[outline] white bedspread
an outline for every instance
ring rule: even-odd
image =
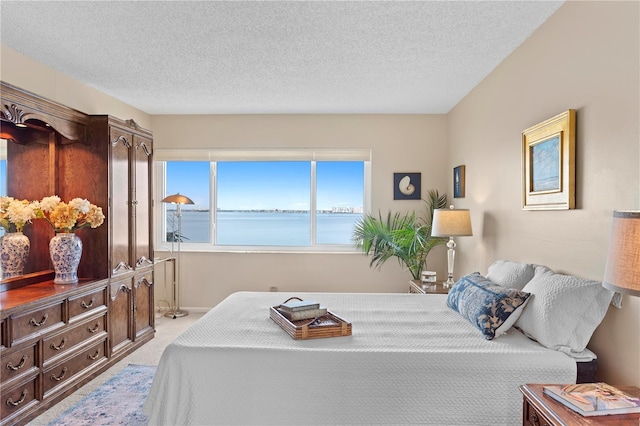
[[[521,425],[522,398],[517,386],[526,383],[574,383],[576,375],[576,362],[566,355],[543,347],[514,329],[492,341],[486,341],[472,325],[446,306],[446,295],[311,293],[295,293],[299,297],[316,301],[352,323],[352,336],[295,341],[269,317],[269,307],[278,305],[294,294],[240,292],[230,296],[209,312],[165,349],[144,407],[151,425],[209,425],[252,424],[256,425],[349,424]]]

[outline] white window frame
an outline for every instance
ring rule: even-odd
[[[353,244],[316,244],[315,238],[316,214],[316,161],[364,161],[364,175],[363,214],[368,214],[371,209],[371,149],[264,149],[260,150],[222,149],[202,150],[154,149],[155,198],[156,249],[171,251],[171,244],[164,241],[167,230],[164,204],[160,201],[165,197],[164,190],[166,186],[166,161],[201,161],[210,163],[210,223],[214,224],[210,228],[209,243],[191,243],[187,241],[181,243],[181,251],[202,252],[281,253],[311,252],[334,253],[362,253]],[[310,246],[236,246],[216,245],[215,240],[215,232],[217,208],[216,188],[217,184],[217,161],[311,161],[310,204],[311,221],[310,232]]]

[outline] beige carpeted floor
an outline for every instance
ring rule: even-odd
[[[153,339],[131,354],[121,360],[99,376],[27,424],[29,426],[44,426],[55,419],[67,409],[72,406],[120,371],[129,364],[157,365],[164,349],[171,341],[187,328],[201,317],[204,313],[195,313],[191,312],[187,316],[174,319],[165,317],[159,314],[156,315],[156,334]]]

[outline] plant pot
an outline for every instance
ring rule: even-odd
[[[79,237],[73,233],[57,233],[51,240],[49,244],[50,254],[55,273],[54,284],[73,284],[78,282],[77,270],[82,254],[82,243]]]
[[[30,239],[21,232],[13,232],[6,234],[0,238],[0,267],[2,271],[2,279],[23,275],[25,266],[30,250]]]

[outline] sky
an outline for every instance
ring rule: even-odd
[[[6,196],[7,194],[7,161],[5,160],[1,160],[0,163],[0,196]]]
[[[231,210],[278,209],[285,210],[308,210],[310,201],[311,163],[303,161],[297,162],[217,162],[218,209]],[[334,207],[362,207],[364,190],[364,162],[316,162],[317,193],[318,209],[330,209]],[[195,203],[193,208],[202,209],[209,209],[210,188],[209,177],[210,162],[167,162],[166,194],[180,193],[192,199]]]

